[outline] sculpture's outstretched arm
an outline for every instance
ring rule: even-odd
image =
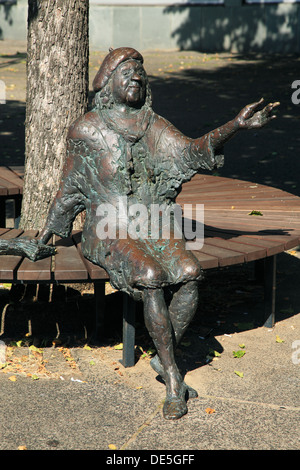
[[[264,126],[276,117],[272,112],[274,108],[281,104],[278,102],[270,103],[261,110],[256,110],[264,102],[263,98],[257,102],[245,106],[236,117],[232,120],[205,135],[210,137],[210,143],[214,149],[221,148],[229,139],[235,135],[237,131],[245,129],[253,129],[260,128]],[[206,137],[204,136],[199,139],[200,140]],[[196,143],[198,139],[195,142]]]

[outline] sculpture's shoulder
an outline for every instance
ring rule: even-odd
[[[155,113],[154,112],[153,119],[151,129],[156,141],[161,141],[167,139],[171,143],[177,141],[177,139],[182,139],[183,135],[172,123],[165,118]]]
[[[73,122],[68,131],[67,139],[78,140],[89,141],[94,142],[95,138],[99,132],[98,130],[101,125],[101,121],[99,117],[98,113],[92,110],[83,115]]]
[[[169,136],[170,135],[174,134],[174,136],[180,132],[169,120],[155,113],[153,115],[153,120],[152,127],[153,131],[159,134],[165,133],[166,130]]]
[[[173,126],[172,125],[168,120],[154,112],[153,111],[152,120],[152,126],[151,126],[154,131],[162,131],[169,127],[169,126]]]

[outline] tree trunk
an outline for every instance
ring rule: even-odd
[[[88,30],[88,0],[28,0],[27,97],[26,117],[25,130],[25,166],[24,191],[20,227],[24,229],[41,229],[45,222],[49,207],[57,191],[60,180],[66,152],[66,137],[69,126],[77,118],[86,112],[88,101],[88,69],[89,53]]]

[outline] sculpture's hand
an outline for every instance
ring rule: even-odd
[[[44,243],[37,239],[32,239],[25,237],[15,240],[16,246],[22,253],[26,257],[33,261],[36,261],[50,256],[55,255],[55,247],[48,245],[44,244]]]
[[[0,255],[10,255],[26,257],[32,261],[36,261],[44,258],[50,256],[55,255],[55,247],[41,243],[39,240],[26,237],[12,239],[6,240],[0,240]]]
[[[263,98],[260,101],[250,104],[245,107],[241,111],[235,119],[237,125],[239,129],[250,129],[261,128],[269,122],[276,117],[272,112],[274,108],[281,104],[278,102],[270,103],[261,110],[260,111],[256,111],[259,106],[264,101]]]

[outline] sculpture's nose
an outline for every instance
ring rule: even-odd
[[[131,78],[134,81],[138,82],[142,82],[142,78],[140,74],[136,72],[134,72]]]

